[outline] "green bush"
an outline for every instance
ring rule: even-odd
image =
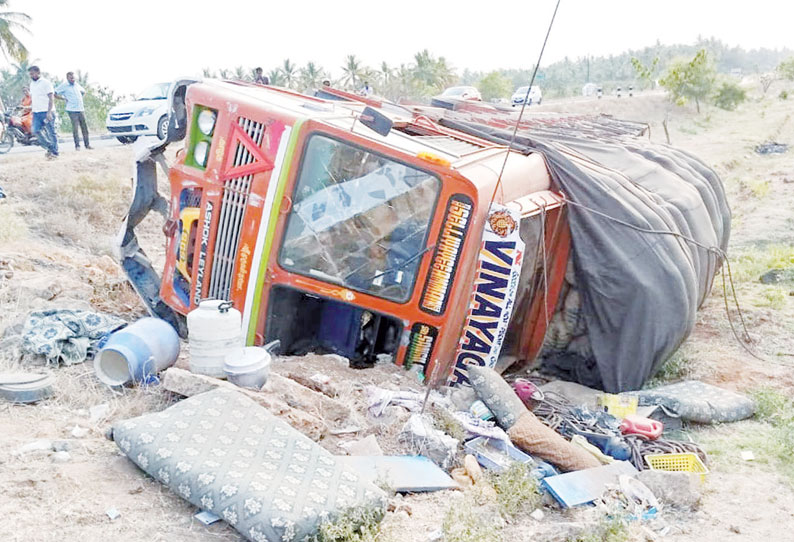
[[[746,91],[737,84],[735,82],[726,80],[719,85],[713,99],[715,105],[725,110],[731,111],[735,109],[738,105],[746,100]]]
[[[779,99],[783,100],[787,100],[788,98],[788,93],[786,90],[782,90],[779,95]]]

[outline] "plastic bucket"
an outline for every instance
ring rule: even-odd
[[[120,386],[132,381],[140,383],[146,382],[156,374],[174,364],[178,356],[180,347],[179,338],[172,326],[163,320],[155,318],[144,318],[112,334],[95,358],[94,365],[96,375],[104,383],[111,386]]]

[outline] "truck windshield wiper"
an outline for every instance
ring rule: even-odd
[[[423,255],[431,249],[435,248],[435,244],[428,246],[422,250],[416,253],[398,265],[379,273],[378,273],[369,279],[370,283],[385,275],[399,270]]]

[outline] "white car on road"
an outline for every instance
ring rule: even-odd
[[[171,83],[159,83],[149,87],[137,96],[135,101],[128,102],[115,106],[109,111],[106,122],[107,130],[123,143],[132,143],[140,136],[155,135],[163,141],[166,137],[168,126],[168,96]]]
[[[511,99],[511,103],[514,107],[522,105],[527,97],[528,86],[522,86],[515,91]],[[542,100],[542,93],[539,86],[532,86],[528,98],[527,105],[534,105],[532,104],[540,105]]]

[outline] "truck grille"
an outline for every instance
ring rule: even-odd
[[[225,181],[219,218],[208,294],[210,298],[228,300],[233,280],[234,265],[242,228],[245,209],[250,192],[253,175],[246,175]],[[238,123],[245,133],[260,147],[265,131],[265,125],[239,116]],[[254,162],[254,157],[245,147],[242,143],[238,141],[234,156],[233,167],[242,166]]]

